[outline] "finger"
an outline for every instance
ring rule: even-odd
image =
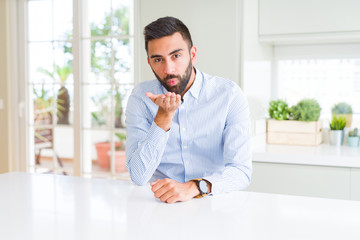
[[[153,102],[157,105],[163,107],[164,107],[166,102],[165,101],[167,97],[164,95],[160,95],[160,96],[156,98]]]
[[[152,100],[153,102],[155,98],[156,100],[156,95],[150,92],[146,92],[145,95],[146,96]]]
[[[154,102],[155,100],[161,96],[161,94],[154,94],[150,92],[146,92],[145,95],[146,96],[149,98]]]
[[[172,204],[173,203],[180,201],[179,200],[177,196],[174,195],[170,197],[166,200],[166,203]]]
[[[165,193],[160,196],[159,199],[163,202],[168,202],[168,200],[175,197],[174,195],[174,191],[172,189],[168,189]]]
[[[150,98],[154,95],[150,92],[146,92],[145,95],[146,96]]]
[[[177,94],[176,97],[176,101],[177,103],[181,103],[181,95]]]
[[[176,103],[177,98],[176,97],[175,93],[172,93],[171,97],[170,98],[170,103],[171,105],[175,105]]]
[[[150,186],[154,186],[160,179],[156,179],[155,181],[150,183]]]
[[[163,103],[165,107],[168,107],[170,102],[170,96],[166,96],[163,100]]]
[[[160,189],[165,183],[163,179],[162,180],[158,179],[159,180],[156,180],[152,186],[152,190],[154,193]]]
[[[167,92],[165,95],[168,97],[170,97],[172,94],[172,92]]]
[[[166,197],[167,191],[168,193],[170,189],[168,187],[164,186],[161,187],[161,188],[154,192],[154,196],[159,199],[165,195]]]

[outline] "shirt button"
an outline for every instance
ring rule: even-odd
[[[186,128],[181,128],[183,129],[181,130],[185,132],[186,130]]]
[[[182,109],[184,109],[184,106],[179,107]]]
[[[185,164],[188,165],[189,163],[189,161],[185,161]]]
[[[187,146],[184,146],[184,149],[187,149]]]

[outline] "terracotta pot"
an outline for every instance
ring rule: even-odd
[[[111,146],[110,142],[102,142],[100,143],[96,143],[95,145],[97,153],[97,160],[99,167],[107,169],[110,169],[110,164]],[[125,172],[127,171],[126,166],[126,158],[124,149],[119,151],[115,151],[115,168],[116,172]],[[117,142],[116,141],[115,146],[115,147],[119,147],[121,143]]]
[[[115,171],[120,173],[121,172],[125,172],[127,171],[126,164],[126,155],[124,150],[119,150],[121,151],[115,151]]]

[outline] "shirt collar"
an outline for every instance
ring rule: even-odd
[[[188,91],[189,92],[191,93],[194,98],[198,99],[201,90],[203,78],[202,74],[199,70],[194,67],[195,71],[195,79],[192,85]]]

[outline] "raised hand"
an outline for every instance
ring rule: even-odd
[[[181,103],[181,96],[178,94],[173,93],[169,92],[165,94],[152,94],[151,92],[147,92],[145,95],[151,99],[152,101],[166,112],[175,112],[180,105]]]
[[[156,116],[154,120],[157,125],[164,130],[167,131],[170,129],[172,120],[175,113],[181,104],[181,96],[178,94],[173,93],[169,92],[165,94],[152,94],[151,92],[147,92],[145,95],[152,100],[155,104],[159,106],[159,108]]]

